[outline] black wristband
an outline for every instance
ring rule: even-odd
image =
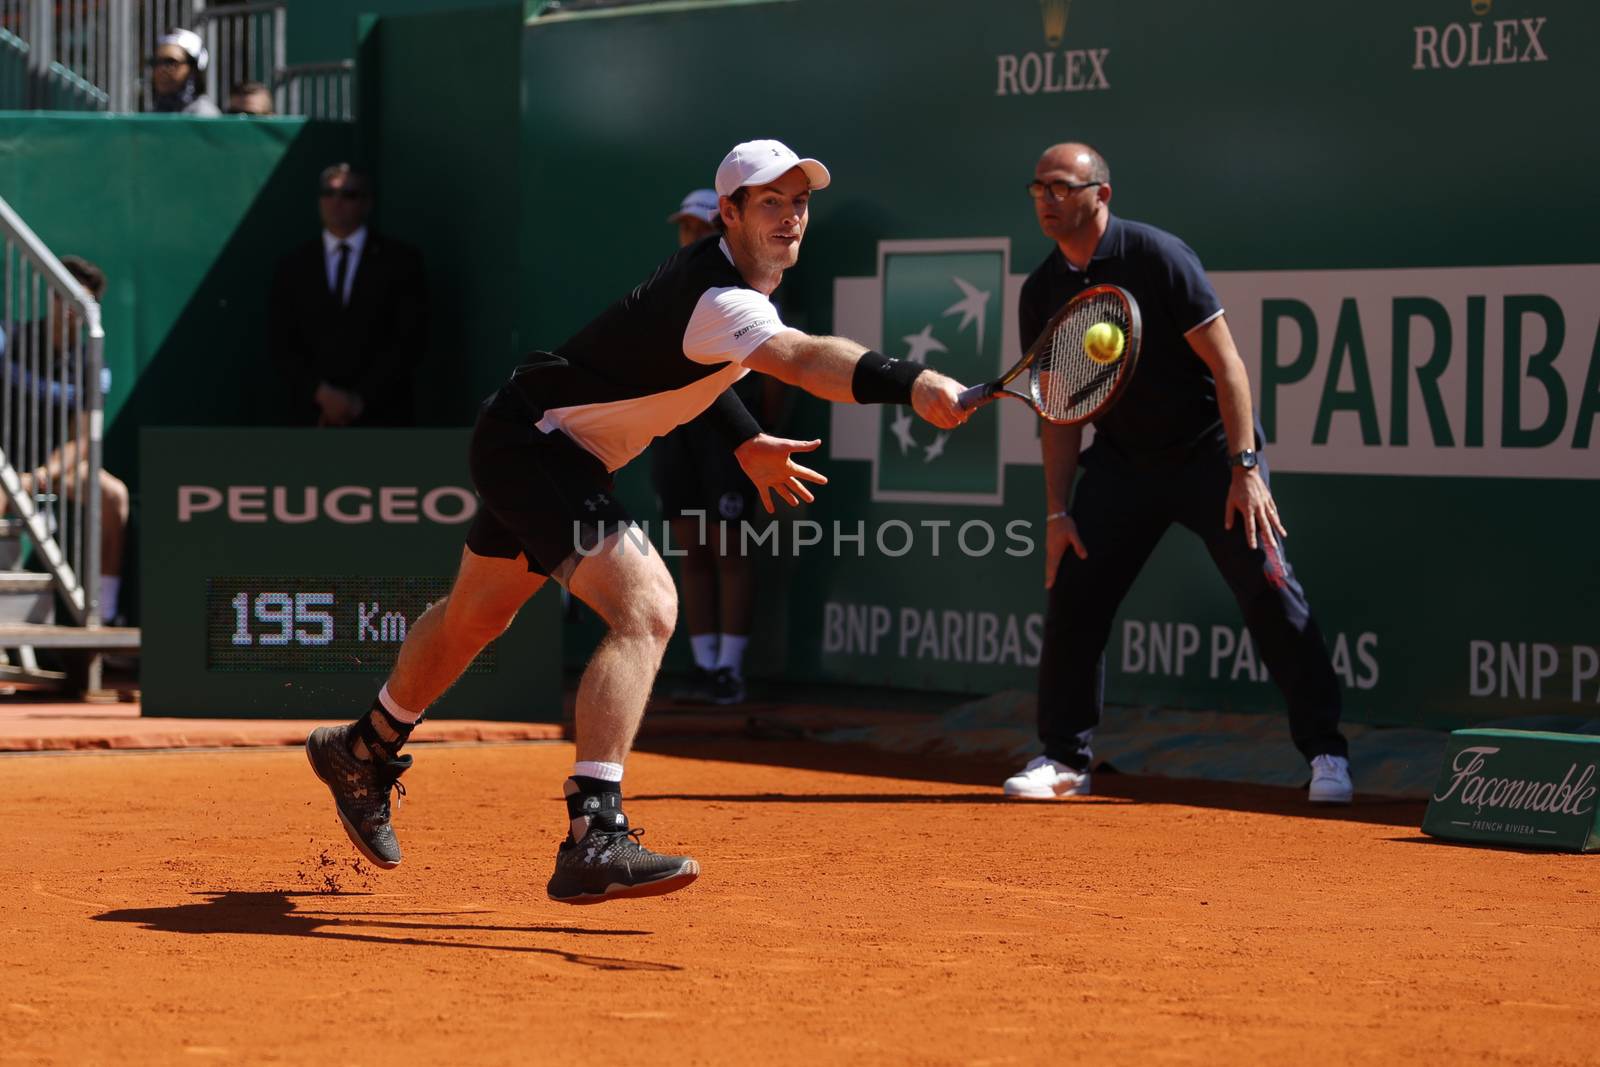
[[[921,364],[906,360],[891,359],[876,351],[869,349],[861,354],[855,367],[852,380],[852,395],[857,403],[910,404],[913,382],[926,368]]]
[[[699,418],[715,428],[727,443],[730,449],[736,448],[762,432],[760,425],[731,388],[724,391]]]

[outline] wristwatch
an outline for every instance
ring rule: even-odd
[[[1240,467],[1245,470],[1255,470],[1258,466],[1258,456],[1255,450],[1247,448],[1230,457],[1230,466]]]

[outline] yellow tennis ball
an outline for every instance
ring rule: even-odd
[[[1123,332],[1117,325],[1107,322],[1101,322],[1093,325],[1085,332],[1084,347],[1086,355],[1095,362],[1101,364],[1109,364],[1118,359],[1124,351],[1125,339]]]

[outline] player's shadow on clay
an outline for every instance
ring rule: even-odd
[[[1019,811],[1050,812],[1056,817],[1070,818],[1072,812],[1094,805],[1166,805],[1233,810],[1246,813],[1328,821],[1358,822],[1399,826],[1420,824],[1423,802],[1402,798],[1360,797],[1355,805],[1315,805],[1308,803],[1302,790],[1240,783],[1148,778],[1120,775],[1111,770],[1097,769],[1094,795],[1061,799],[1034,800],[1005,797],[996,788],[983,792],[937,793],[852,792],[844,793],[711,793],[639,793],[627,798],[632,802],[671,801],[705,804],[793,804],[995,806]]]
[[[632,801],[678,801],[747,804],[751,803],[842,804],[924,804],[947,805],[1013,805],[1017,804],[996,791],[962,793],[872,793],[868,792],[838,793],[805,792],[801,793],[766,792],[746,794],[730,793],[683,793],[637,794],[627,798]]]
[[[395,917],[425,914],[454,915],[463,913],[382,912],[342,914],[297,909],[297,896],[313,900],[341,894],[227,891],[195,894],[208,898],[201,902],[162,907],[118,909],[92,916],[95,921],[134,923],[145,929],[176,933],[293,936],[384,944],[552,955],[573,963],[602,970],[677,971],[684,969],[672,964],[609,957],[540,946],[495,944],[413,936],[385,936],[356,932],[350,928],[367,927],[415,931],[472,931],[569,936],[647,936],[649,931],[592,929],[560,926],[506,926],[465,923],[402,921]]]

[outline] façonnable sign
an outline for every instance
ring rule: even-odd
[[[1422,827],[1425,833],[1445,839],[1577,852],[1600,851],[1600,832],[1597,828],[1597,796],[1600,792],[1600,737],[1543,732],[1493,729],[1469,729],[1452,732],[1437,787],[1431,796]]]

